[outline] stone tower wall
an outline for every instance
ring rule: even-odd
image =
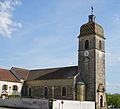
[[[103,28],[97,24],[93,22],[88,22],[90,23],[85,24],[81,27],[80,32],[81,32],[78,38],[79,38],[79,42],[78,59],[78,67],[80,72],[80,76],[81,80],[85,83],[85,100],[88,101],[95,101],[96,103],[96,108],[105,107],[106,102],[105,93],[105,40],[103,30]],[[87,41],[89,42],[89,46],[86,50],[85,46],[85,42]],[[85,53],[87,50],[87,55],[85,55]],[[99,34],[95,34],[98,32],[99,32]]]
[[[79,52],[79,57],[78,61],[79,60],[78,64],[80,72],[81,72],[80,75],[80,76],[83,81],[84,83],[85,81],[85,87],[86,85],[85,90],[85,100],[90,101],[95,101],[95,51],[94,49],[95,43],[92,42],[95,42],[95,38],[94,35],[90,35],[92,36],[88,36],[82,37],[78,40],[80,41],[79,44],[80,44],[79,47],[80,47]],[[89,42],[89,50],[86,50],[89,51],[89,56],[85,57],[87,56],[84,56],[84,52],[86,51],[84,46],[85,46],[85,41],[88,40]],[[86,71],[86,66],[85,68],[84,62],[87,58],[89,62],[88,63],[88,71]]]

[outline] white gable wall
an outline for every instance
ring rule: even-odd
[[[4,81],[0,81],[0,97],[2,93],[3,94],[6,92],[7,92],[8,95],[17,95],[21,96],[22,84],[23,83],[17,82],[10,82]],[[7,90],[5,90],[7,91],[2,90],[3,85],[7,85],[8,86]],[[18,88],[17,91],[13,91],[13,87],[15,84]]]

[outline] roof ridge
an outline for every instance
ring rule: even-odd
[[[49,68],[45,68],[37,69],[29,70],[31,71],[44,70],[50,70],[55,69],[68,68],[73,67],[77,67],[77,65],[73,66],[69,66],[63,67],[54,67],[56,68],[53,67]]]
[[[18,67],[12,67],[12,68],[24,70],[31,71],[28,69],[26,69]]]

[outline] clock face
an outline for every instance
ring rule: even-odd
[[[84,56],[89,56],[89,51],[86,50],[84,53]]]

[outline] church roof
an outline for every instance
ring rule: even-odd
[[[9,70],[3,69],[0,68],[0,81],[4,81],[15,82],[19,82],[19,81]]]
[[[29,75],[28,80],[39,80],[54,79],[62,79],[73,78],[78,72],[78,67],[76,66],[70,66],[72,67],[67,67],[55,68],[45,69],[31,70]]]
[[[20,81],[20,79],[29,80],[27,81],[32,80],[39,80],[54,79],[62,79],[73,78],[78,72],[78,67],[76,66],[71,66],[69,67],[65,67],[55,68],[41,69],[28,70],[19,68],[12,67],[11,70],[11,71],[15,77],[19,79]]]
[[[27,78],[29,74],[29,70],[20,68],[12,67],[10,71],[12,72],[14,76],[20,80],[23,79],[23,80],[27,80]]]

